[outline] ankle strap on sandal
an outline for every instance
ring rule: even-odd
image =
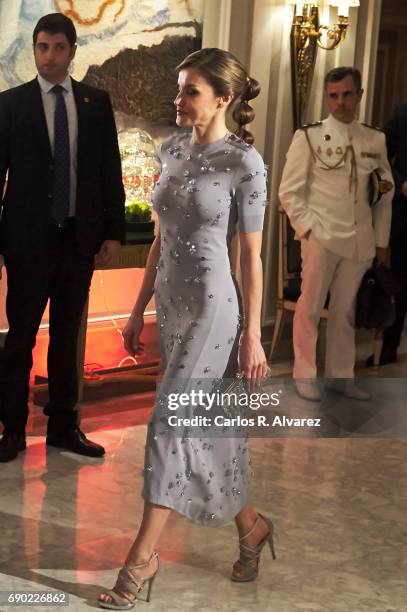
[[[135,565],[130,565],[126,562],[124,566],[127,569],[131,571],[131,570],[144,568],[148,566],[154,559],[159,559],[158,553],[154,552],[153,552],[148,560],[139,564]]]
[[[258,523],[260,519],[260,515],[258,515],[252,527],[249,531],[248,533],[247,533],[243,536],[239,538],[239,541],[241,541],[251,535],[255,530]]]

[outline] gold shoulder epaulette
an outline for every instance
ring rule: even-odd
[[[316,122],[304,125],[302,125],[300,129],[306,130],[306,129],[314,127],[321,125],[322,125],[322,121],[318,121]]]
[[[381,127],[375,126],[373,126],[369,124],[362,122],[361,121],[361,125],[362,125],[368,128],[378,131],[382,132],[384,131]]]

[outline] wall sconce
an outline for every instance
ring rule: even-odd
[[[319,20],[318,0],[302,2],[296,2],[296,0],[287,0],[288,4],[295,6],[291,35],[291,47],[293,91],[294,125],[295,129],[301,126],[309,95],[315,64],[318,47],[327,50],[332,50],[338,47],[344,40],[349,26],[349,7],[359,7],[359,0],[328,0],[330,5],[338,7],[338,22],[332,26],[320,25]]]

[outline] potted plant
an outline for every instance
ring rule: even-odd
[[[152,233],[154,230],[154,222],[151,218],[151,206],[143,202],[135,201],[125,206],[125,210],[126,228],[128,232],[143,232]]]

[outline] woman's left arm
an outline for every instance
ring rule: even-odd
[[[240,233],[240,239],[241,251],[240,262],[242,277],[242,292],[244,311],[244,324],[239,353],[240,368],[251,389],[263,379],[267,370],[267,360],[261,342],[261,323],[262,285],[262,262],[260,257],[262,238],[262,232],[254,232],[250,233]]]
[[[268,203],[266,182],[267,172],[260,154],[252,147],[247,147],[238,172],[234,178],[235,191],[234,196],[237,206],[238,224],[241,248],[240,262],[242,275],[242,292],[244,312],[244,325],[240,343],[239,358],[240,368],[248,382],[248,389],[253,390],[254,386],[259,383],[266,373],[267,365],[265,354],[261,344],[261,331],[262,273],[261,251],[262,235],[265,207]]]

